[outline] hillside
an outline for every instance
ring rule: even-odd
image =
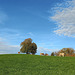
[[[74,68],[75,64],[75,57],[57,57],[53,56],[55,57],[50,56],[46,56],[32,55],[18,54],[6,54],[4,55],[0,55],[0,75],[75,75],[75,66]]]

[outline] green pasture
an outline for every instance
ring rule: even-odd
[[[0,75],[75,75],[75,57],[64,57],[50,56],[45,56],[33,55],[19,54],[7,54],[3,55],[0,55]]]

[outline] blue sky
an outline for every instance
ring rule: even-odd
[[[75,0],[0,0],[0,54],[17,53],[19,50],[20,52],[20,43],[26,39],[28,38],[32,38],[33,42],[35,42],[37,45],[38,46],[37,53],[38,54],[41,52],[47,53],[49,54],[54,51],[57,51],[65,47],[71,47],[75,49],[74,43],[75,39],[75,20],[74,22],[75,16]]]

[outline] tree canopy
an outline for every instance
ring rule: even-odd
[[[56,52],[55,53],[56,57],[57,55],[58,57],[59,53],[65,53],[66,56],[67,54],[70,55],[74,54],[74,52],[75,52],[73,48],[62,48],[60,51]]]
[[[33,53],[31,54],[35,54],[37,49],[37,45],[33,42],[32,44],[32,39],[31,38],[27,38],[29,39],[25,39],[22,43],[21,41],[20,47],[21,46],[20,52],[28,54]]]

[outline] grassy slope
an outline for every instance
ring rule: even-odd
[[[0,75],[75,75],[75,57],[58,57],[46,56],[32,55],[18,54],[8,54],[6,55],[0,55]]]

